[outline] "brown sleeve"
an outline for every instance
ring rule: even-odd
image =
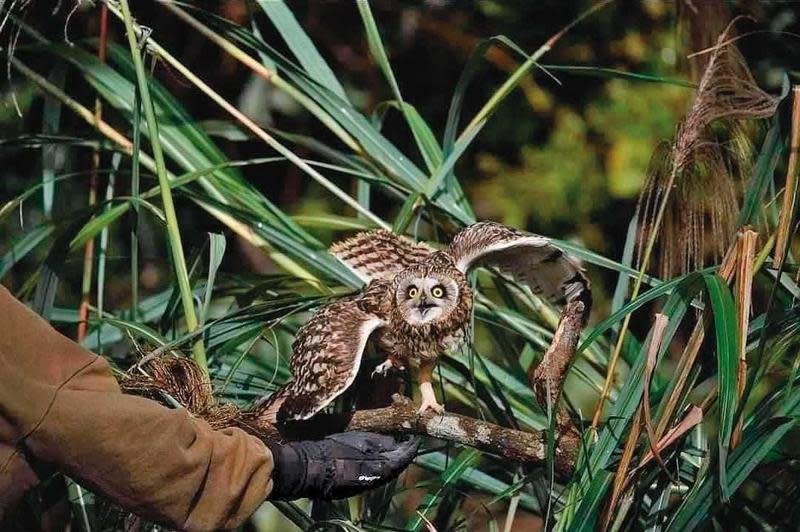
[[[58,333],[0,286],[0,445],[23,448],[33,456],[56,467],[129,510],[149,519],[186,530],[204,530],[235,527],[246,519],[264,500],[271,490],[272,455],[260,440],[238,429],[212,430],[206,422],[193,418],[185,409],[169,409],[147,399],[122,394],[105,359],[87,351]],[[0,477],[8,473],[0,462]],[[0,509],[3,505],[3,495],[0,491]]]

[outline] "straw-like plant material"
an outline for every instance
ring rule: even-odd
[[[238,425],[240,410],[236,405],[227,403],[218,403],[212,394],[212,387],[206,375],[193,360],[180,356],[156,357],[146,361],[141,366],[137,364],[120,378],[120,386],[124,392],[139,395],[170,404],[173,400],[196,416],[205,420],[215,429]]]
[[[747,361],[746,354],[747,332],[749,328],[751,307],[752,303],[753,273],[757,235],[755,231],[745,229],[737,234],[738,248],[736,283],[736,294],[737,316],[739,321],[737,326],[739,355],[737,371],[737,401],[743,401],[746,385],[747,375]],[[741,441],[744,420],[740,417],[735,426],[731,439],[731,447],[737,446]]]
[[[778,100],[760,89],[731,38],[734,19],[718,37],[714,47],[697,51],[692,58],[707,57],[693,103],[669,147],[661,146],[654,154],[639,203],[640,228],[638,251],[640,265],[647,268],[656,240],[658,244],[658,261],[660,274],[666,277],[703,266],[709,256],[715,261],[720,259],[733,240],[739,203],[739,191],[749,167],[749,150],[743,120],[764,118],[774,114]],[[709,19],[687,9],[694,42],[701,43],[700,28],[714,25]]]
[[[800,151],[800,86],[794,86],[792,93],[793,102],[792,109],[791,136],[789,158],[784,192],[780,216],[776,232],[776,241],[774,255],[774,263],[776,268],[780,268],[785,258],[787,247],[787,243],[790,237],[797,195],[798,172],[800,167],[798,163],[798,155]]]

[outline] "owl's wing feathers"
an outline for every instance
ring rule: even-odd
[[[465,273],[471,269],[479,266],[494,267],[501,271],[528,285],[535,294],[540,295],[552,302],[562,304],[568,301],[581,300],[586,306],[584,311],[587,316],[591,305],[591,293],[589,281],[577,260],[568,256],[547,238],[542,236],[521,232],[494,222],[480,222],[467,227],[457,234],[450,246],[450,251],[458,269]]]
[[[385,325],[384,321],[376,316],[360,309],[351,297],[323,307],[299,330],[294,343],[291,364],[293,380],[286,385],[281,394],[285,398],[278,411],[278,419],[308,419],[326,406],[350,386],[358,373],[367,341],[375,330]]]
[[[363,280],[368,282],[374,279],[383,279],[388,278],[423,259],[435,250],[426,244],[420,243],[415,243],[404,237],[387,230],[377,230],[368,232],[363,232],[345,240],[338,242],[331,246],[330,251]]]

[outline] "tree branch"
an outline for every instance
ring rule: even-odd
[[[313,435],[321,435],[344,431],[368,431],[395,434],[419,434],[469,446],[525,464],[541,464],[545,462],[547,446],[546,431],[530,433],[507,428],[461,415],[450,413],[438,414],[427,412],[421,415],[409,399],[395,394],[392,405],[380,408],[361,410],[345,414],[316,415],[313,424],[305,422],[284,422],[273,426],[270,415],[257,409],[245,414],[245,428],[285,441]],[[581,330],[585,322],[585,303],[574,300],[565,306],[551,345],[538,366],[529,372],[529,379],[540,404],[547,404],[548,399],[556,405],[570,363],[574,357]],[[569,476],[573,470],[580,446],[580,436],[564,408],[559,408],[556,427],[555,468],[558,475]]]
[[[440,414],[429,412],[419,415],[416,406],[409,398],[395,394],[393,404],[387,407],[356,411],[345,414],[323,414],[315,416],[313,426],[306,422],[284,422],[276,426],[259,419],[257,413],[246,413],[242,427],[268,439],[289,440],[314,438],[332,433],[348,431],[364,431],[394,434],[413,434],[424,435],[476,448],[520,463],[537,465],[545,462],[546,448],[546,431],[530,433],[503,427],[466,416],[447,412]],[[579,448],[579,440],[567,433],[560,441],[555,454],[555,469],[560,476],[567,477],[572,473]]]
[[[539,364],[528,371],[528,378],[538,402],[542,405],[552,404],[556,409],[556,426],[562,432],[578,432],[564,406],[557,406],[569,365],[573,360],[579,339],[581,330],[588,317],[585,315],[586,305],[581,301],[572,301],[567,304],[562,312],[561,319],[557,328],[550,346]]]

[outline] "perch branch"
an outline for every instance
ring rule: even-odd
[[[395,394],[393,405],[343,414],[315,415],[313,429],[323,434],[341,431],[368,431],[397,434],[421,434],[469,446],[526,464],[543,464],[545,460],[547,446],[546,431],[530,433],[511,429],[452,413],[437,414],[429,412],[419,415],[411,400]],[[555,404],[559,396],[569,365],[573,358],[581,330],[586,319],[584,302],[577,301],[566,304],[552,342],[538,367],[528,374],[538,401],[543,404],[549,399]],[[560,408],[557,420],[555,459],[556,472],[564,476],[571,474],[578,454],[580,442],[579,434],[564,410]],[[275,426],[270,423],[271,417],[267,412],[256,409],[243,417],[245,427],[272,438],[293,439],[300,436],[309,437],[309,423],[287,422]]]
[[[309,428],[308,423],[288,422],[276,426],[260,420],[255,416],[249,420],[245,416],[243,427],[269,439],[290,440],[300,437],[307,438],[330,433],[349,431],[365,431],[395,434],[415,434],[428,436],[473,447],[521,463],[534,465],[544,463],[547,446],[545,431],[530,433],[503,427],[462,415],[447,412],[440,414],[429,412],[420,415],[412,401],[403,396],[395,395],[393,404],[387,407],[357,411],[346,414],[326,414],[314,416],[314,428]],[[572,473],[579,448],[579,440],[569,436],[558,443],[555,455],[555,470],[565,477]]]
[[[580,336],[581,329],[586,320],[585,312],[586,308],[582,301],[572,301],[565,306],[559,323],[550,346],[545,353],[540,363],[528,371],[528,379],[540,405],[557,405],[569,365],[574,356]],[[564,407],[557,407],[556,412],[556,418],[557,427],[563,432],[568,430],[572,433],[575,429],[569,416]]]

